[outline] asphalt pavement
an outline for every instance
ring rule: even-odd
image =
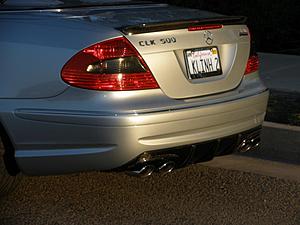
[[[265,84],[270,90],[270,95],[266,118],[267,121],[273,122],[293,125],[300,126],[300,56],[294,55],[285,55],[265,53],[259,53],[259,57],[261,62],[260,69],[261,77]]]
[[[0,201],[0,224],[10,225],[29,224],[44,224],[59,225],[76,224],[80,225],[107,224],[141,224],[176,224],[180,225],[187,224],[202,224],[206,225],[213,224],[218,225],[222,224],[235,225],[248,224],[293,225],[300,224],[300,182],[233,170],[195,165],[174,172],[167,175],[157,175],[144,179],[135,178],[118,173],[105,173],[97,172],[77,174],[66,176],[34,177],[25,177],[16,191]]]
[[[296,55],[285,55],[279,54],[263,53],[259,53],[260,62],[260,70],[261,76],[266,86],[273,90],[283,91],[288,92],[296,92],[300,93],[300,56]]]

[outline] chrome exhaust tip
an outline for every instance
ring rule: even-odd
[[[175,162],[171,161],[170,161],[163,163],[159,168],[159,172],[162,174],[166,174],[172,172],[174,170],[175,166]]]
[[[137,170],[127,171],[127,174],[131,176],[140,177],[148,177],[148,176],[152,175],[152,174],[156,169],[157,168],[153,165],[146,165],[141,168],[142,169]]]
[[[245,138],[240,145],[238,149],[240,151],[238,152],[244,153],[249,151],[250,149],[251,151],[251,146]]]
[[[238,149],[239,152],[244,153],[249,151],[253,151],[259,149],[260,145],[260,139],[259,137],[255,137],[257,138],[245,139],[243,140],[239,146]]]
[[[261,141],[260,137],[261,129],[259,129],[252,131],[252,132],[241,135],[240,136],[240,141],[237,150],[242,153],[250,151],[254,151],[258,149],[259,149]]]

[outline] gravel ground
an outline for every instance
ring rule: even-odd
[[[157,175],[144,179],[129,177],[123,174],[94,172],[63,176],[37,177],[24,177],[19,186],[11,195],[0,200],[0,224],[10,225],[27,224],[49,224],[53,225],[74,224],[203,224],[252,224],[300,224],[300,183],[286,180],[253,174],[217,168],[212,168],[199,165],[195,165],[174,172],[167,175]]]

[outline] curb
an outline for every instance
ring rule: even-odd
[[[278,129],[289,130],[291,131],[300,132],[300,126],[296,126],[288,124],[275,123],[275,122],[264,121],[263,126],[264,127]]]
[[[300,92],[285,91],[281,91],[270,88],[270,95],[267,109],[266,120],[272,122],[284,124],[288,124],[296,126],[300,126]]]
[[[270,122],[264,122],[261,136],[262,140],[261,149],[257,151],[244,153],[240,155],[247,156],[274,161],[282,162],[291,164],[300,165],[300,126],[293,126],[289,125]]]
[[[280,162],[259,159],[237,155],[226,155],[228,156],[223,156],[219,158],[217,157],[212,160],[208,162],[202,163],[202,165],[212,167],[222,168],[226,169],[252,173],[283,179],[291,180],[293,181],[300,182],[300,166],[298,165],[288,164]]]

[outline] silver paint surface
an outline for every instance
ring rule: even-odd
[[[72,56],[82,49],[95,43],[124,35],[116,28],[125,25],[133,25],[145,22],[173,20],[176,14],[178,19],[189,19],[196,16],[200,18],[212,17],[218,15],[209,12],[178,8],[154,4],[152,8],[148,6],[114,7],[106,8],[11,13],[0,13],[0,78],[0,120],[10,137],[16,150],[15,156],[22,172],[29,174],[54,174],[90,170],[104,170],[118,167],[126,163],[145,151],[167,148],[210,140],[245,131],[263,123],[268,97],[268,92],[260,80],[257,72],[243,77],[250,49],[249,36],[239,37],[239,31],[247,27],[238,25],[225,26],[221,29],[211,31],[214,36],[214,45],[219,48],[223,72],[223,76],[191,80],[187,79],[183,50],[207,46],[203,37],[203,31],[190,32],[185,29],[125,36],[135,46],[148,65],[161,89],[134,91],[115,92],[93,91],[71,87],[62,81],[60,74],[62,67]],[[175,37],[177,41],[173,44],[143,47],[138,44],[140,40],[165,38]]]

